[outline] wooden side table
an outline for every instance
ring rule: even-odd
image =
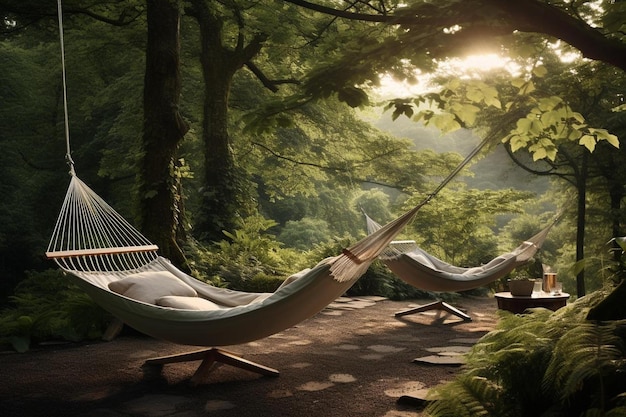
[[[499,309],[506,310],[515,313],[522,313],[527,309],[541,307],[555,311],[565,306],[570,296],[568,293],[562,293],[558,295],[553,295],[549,293],[542,292],[540,293],[534,293],[530,296],[514,296],[509,292],[499,292],[494,295],[497,301]]]

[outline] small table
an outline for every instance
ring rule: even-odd
[[[509,292],[500,292],[495,294],[499,309],[506,310],[515,313],[523,313],[526,309],[531,308],[543,307],[555,311],[565,306],[571,294],[561,292],[559,295],[554,295],[544,292],[534,293],[530,296],[514,296]]]

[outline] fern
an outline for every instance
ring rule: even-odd
[[[592,417],[623,416],[626,409],[626,364],[624,344],[626,321],[617,321],[602,323],[593,323],[586,320],[587,311],[605,297],[606,293],[598,292],[582,298],[555,312],[543,309],[534,309],[528,314],[518,315],[502,312],[497,328],[483,337],[468,354],[466,368],[455,380],[432,390],[434,399],[426,409],[429,416],[494,416],[503,417],[565,415]]]
[[[557,343],[551,360],[546,372],[543,382],[544,389],[549,390],[557,388],[560,399],[564,401],[581,390],[592,381],[595,388],[591,396],[598,399],[599,404],[593,404],[602,410],[606,408],[605,401],[606,395],[606,378],[610,375],[626,371],[624,359],[625,353],[622,346],[622,340],[616,333],[622,326],[626,325],[626,321],[617,321],[604,324],[592,323],[582,323],[568,331]]]

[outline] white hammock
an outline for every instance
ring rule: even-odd
[[[556,220],[551,224],[510,252],[501,255],[481,266],[469,268],[463,268],[449,264],[429,254],[417,246],[415,241],[392,241],[389,247],[382,252],[380,258],[399,278],[417,288],[429,291],[450,292],[464,291],[480,287],[495,281],[505,276],[517,267],[526,263],[534,256],[545,240],[549,231],[555,225]],[[367,223],[368,233],[374,233],[381,226],[364,213]]]
[[[244,343],[265,337],[290,327],[319,312],[347,290],[367,269],[370,264],[410,220],[417,210],[416,208],[347,249],[342,254],[322,261],[313,268],[296,274],[273,294],[245,293],[214,287],[185,274],[157,254],[157,247],[153,245],[75,175],[72,176],[65,199],[46,254],[75,279],[78,285],[106,310],[130,326],[147,335],[181,344],[204,346],[222,346]],[[118,289],[130,282],[133,286],[133,294]],[[187,287],[194,289],[190,294]]]

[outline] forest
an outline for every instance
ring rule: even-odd
[[[7,309],[39,303],[42,310],[60,302],[43,298],[68,291],[54,263],[44,257],[72,171],[161,249],[160,253],[182,269],[215,285],[251,291],[272,291],[288,275],[340,250],[366,234],[363,212],[384,224],[422,202],[479,143],[485,143],[476,157],[427,203],[401,234],[443,260],[462,266],[480,265],[515,246],[563,213],[530,268],[511,273],[539,277],[543,266],[553,268],[574,300],[599,290],[624,294],[620,238],[624,235],[626,155],[619,141],[626,136],[626,1],[398,1],[208,0],[114,0],[102,2],[64,0],[61,28],[56,1],[0,0],[2,17],[0,51],[0,162],[2,198],[0,211],[0,307]],[[376,262],[350,291],[407,299],[419,293]],[[499,65],[486,66],[486,57],[495,57]],[[468,65],[467,57],[479,57],[478,64]]]

